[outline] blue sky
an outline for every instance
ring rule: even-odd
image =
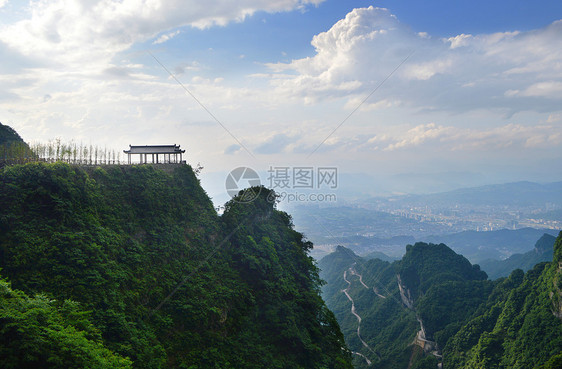
[[[371,194],[417,190],[403,178],[425,176],[432,179],[417,192],[437,191],[459,186],[522,180],[549,181],[562,180],[562,3],[558,1],[363,1],[307,0],[173,1],[146,0],[104,1],[62,0],[23,2],[0,0],[0,81],[0,122],[13,126],[27,141],[47,141],[56,137],[120,149],[132,144],[177,143],[187,148],[189,161],[205,166],[203,179],[212,195],[220,197],[226,172],[238,166],[249,166],[263,173],[271,165],[331,165],[364,180],[363,191]],[[219,120],[218,124],[158,63],[162,63]],[[349,114],[353,113],[339,129],[333,131]],[[313,156],[308,155],[323,142]]]
[[[434,36],[449,37],[461,34],[478,34],[518,30],[527,31],[542,27],[562,18],[562,1],[543,1],[531,2],[522,0],[512,1],[436,1],[424,2],[391,0],[387,1],[345,1],[327,0],[316,6],[312,5],[303,10],[296,10],[273,14],[261,11],[241,22],[234,22],[225,27],[214,27],[203,29],[183,28],[180,34],[170,41],[164,50],[171,55],[199,60],[203,59],[223,73],[237,74],[242,71],[255,69],[255,63],[287,61],[312,55],[314,50],[310,43],[313,36],[328,29],[355,8],[374,6],[387,8],[415,32],[428,32]],[[149,42],[139,46],[147,48]]]

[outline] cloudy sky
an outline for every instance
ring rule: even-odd
[[[562,180],[562,3],[558,0],[435,1],[287,0],[190,1],[138,0],[74,0],[24,1],[0,0],[0,121],[13,127],[29,142],[47,141],[55,137],[122,150],[130,144],[181,144],[188,152],[188,162],[203,164],[207,182],[216,182],[234,167],[248,166],[262,172],[271,166],[333,166],[358,178],[371,178],[372,191],[400,191],[417,180],[434,179],[422,191],[439,190],[457,186],[523,180],[544,182]]]

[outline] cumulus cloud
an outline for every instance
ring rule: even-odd
[[[461,34],[454,37],[451,37],[446,40],[450,43],[450,49],[454,49],[459,47],[468,45],[470,40],[473,36],[468,34]]]
[[[506,123],[491,127],[461,127],[451,124],[440,124],[432,122],[414,125],[409,125],[405,128],[397,129],[390,127],[379,128],[377,134],[368,134],[356,131],[350,135],[334,135],[317,149],[324,155],[335,157],[345,156],[358,157],[364,155],[369,156],[378,153],[382,155],[399,155],[404,152],[421,157],[431,152],[450,155],[471,156],[467,153],[491,153],[504,152],[521,153],[535,150],[556,149],[562,142],[562,126],[546,122],[534,125],[530,124],[524,124]],[[301,131],[287,130],[267,136],[256,135],[248,142],[253,142],[252,149],[254,153],[267,155],[280,154],[285,156],[309,154],[318,147],[314,140],[310,140],[307,129]],[[239,148],[236,144],[226,150],[229,154],[237,152]],[[315,135],[314,139],[326,138]]]
[[[383,80],[413,51],[413,55],[373,98],[401,102],[411,107],[423,110],[440,110],[458,113],[479,109],[495,109],[503,111],[507,115],[526,110],[542,111],[560,110],[562,77],[562,21],[558,21],[542,29],[525,32],[518,31],[476,35],[463,34],[446,39],[433,37],[425,33],[415,33],[406,25],[400,22],[389,10],[372,7],[355,9],[326,32],[316,35],[311,42],[315,49],[313,56],[284,63],[269,64],[272,73],[271,82],[278,92],[299,96],[305,101],[314,101],[344,97],[352,99],[369,94]]]

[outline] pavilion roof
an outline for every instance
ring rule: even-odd
[[[167,154],[184,153],[185,150],[180,149],[180,145],[174,145],[151,145],[137,146],[129,145],[129,150],[124,150],[124,153],[129,154]]]

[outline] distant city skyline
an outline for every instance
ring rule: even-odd
[[[190,1],[90,1],[68,0],[21,2],[0,0],[0,80],[0,121],[15,128],[27,142],[44,142],[59,137],[64,141],[91,143],[121,151],[131,145],[181,144],[189,163],[203,165],[203,183],[212,195],[220,194],[221,178],[236,167],[247,166],[263,173],[271,166],[332,166],[349,175],[356,191],[374,193],[395,187],[399,192],[412,187],[411,182],[419,179],[426,192],[483,184],[528,180],[543,182],[562,180],[562,4],[558,1],[431,2],[292,0],[260,2],[255,0],[194,2]]]

